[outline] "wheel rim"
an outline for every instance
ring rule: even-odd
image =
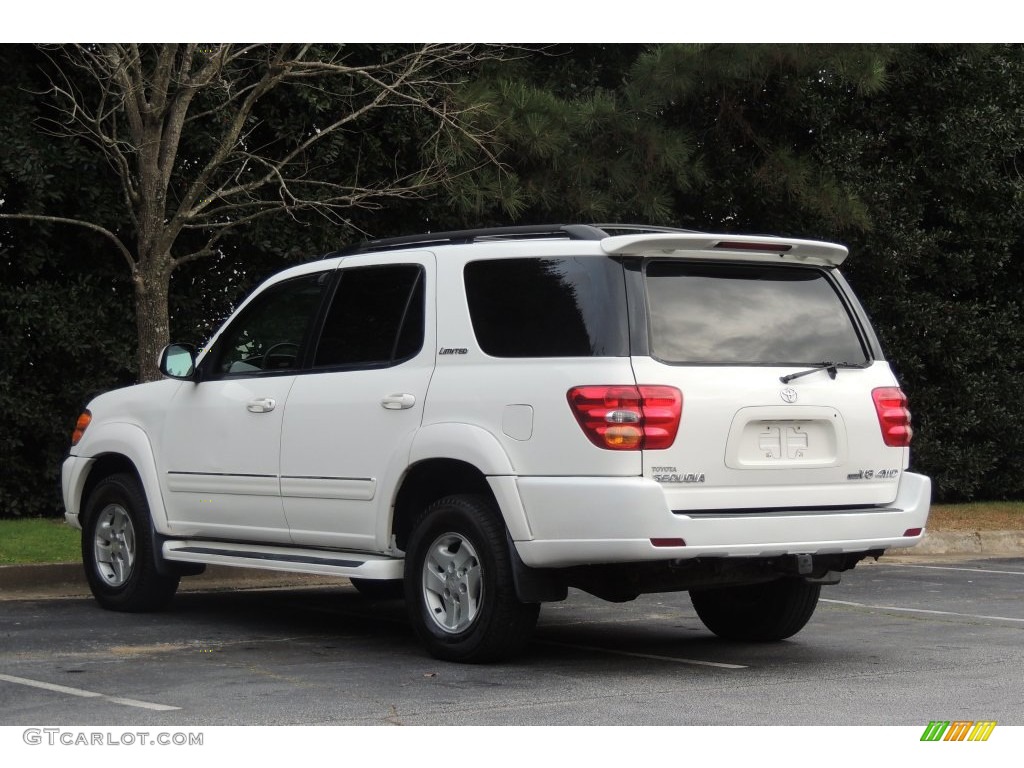
[[[126,509],[119,504],[110,504],[102,509],[98,516],[94,537],[93,547],[96,571],[99,576],[109,587],[122,587],[132,575],[136,557],[136,541],[133,523]]]
[[[444,632],[452,634],[463,632],[471,626],[479,614],[483,590],[481,565],[478,555],[470,542],[462,535],[455,533],[446,533],[436,539],[427,550],[422,572],[423,593],[428,614],[436,626]]]

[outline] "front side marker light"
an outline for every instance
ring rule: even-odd
[[[91,422],[92,418],[90,410],[84,410],[78,418],[72,436],[71,445],[74,446],[78,444],[87,428]]]

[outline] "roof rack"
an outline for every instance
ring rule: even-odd
[[[596,223],[589,226],[602,230],[607,236],[637,234],[672,233],[682,233],[705,234],[697,230],[670,227],[636,224],[606,223]]]
[[[601,240],[617,234],[670,233],[688,232],[692,230],[644,225],[622,224],[554,224],[542,225],[497,227],[438,232],[371,240],[342,249],[331,255],[340,256],[378,252],[414,247],[428,247],[446,245],[465,244],[482,241],[509,241],[551,238],[559,238],[571,240]]]

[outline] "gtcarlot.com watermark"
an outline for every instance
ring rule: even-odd
[[[33,746],[40,745],[57,746],[203,746],[204,733],[200,732],[132,731],[115,732],[107,731],[91,731],[49,727],[47,728],[29,728],[24,730],[22,736],[24,743]]]

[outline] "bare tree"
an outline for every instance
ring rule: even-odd
[[[42,127],[55,136],[90,142],[106,159],[119,183],[126,227],[116,232],[96,221],[26,212],[0,213],[0,217],[71,224],[99,233],[112,242],[125,261],[133,280],[137,321],[139,378],[143,381],[157,379],[156,357],[169,338],[168,288],[173,271],[186,262],[216,254],[231,233],[265,216],[312,212],[338,224],[352,208],[375,208],[389,199],[416,197],[445,182],[449,169],[447,146],[473,144],[487,154],[485,137],[475,133],[469,113],[452,98],[455,87],[481,59],[499,55],[498,50],[462,45],[402,46],[374,59],[363,49],[301,45],[114,45],[59,46],[47,51],[53,66],[47,96],[56,114]],[[367,178],[358,166],[327,173],[317,150],[348,135],[357,139],[360,126],[386,110],[412,110],[427,128],[428,140],[420,142],[417,168],[382,178]],[[305,90],[325,103],[316,122],[291,135],[265,136],[260,108],[287,89]],[[201,141],[184,142],[191,132],[202,131]]]

